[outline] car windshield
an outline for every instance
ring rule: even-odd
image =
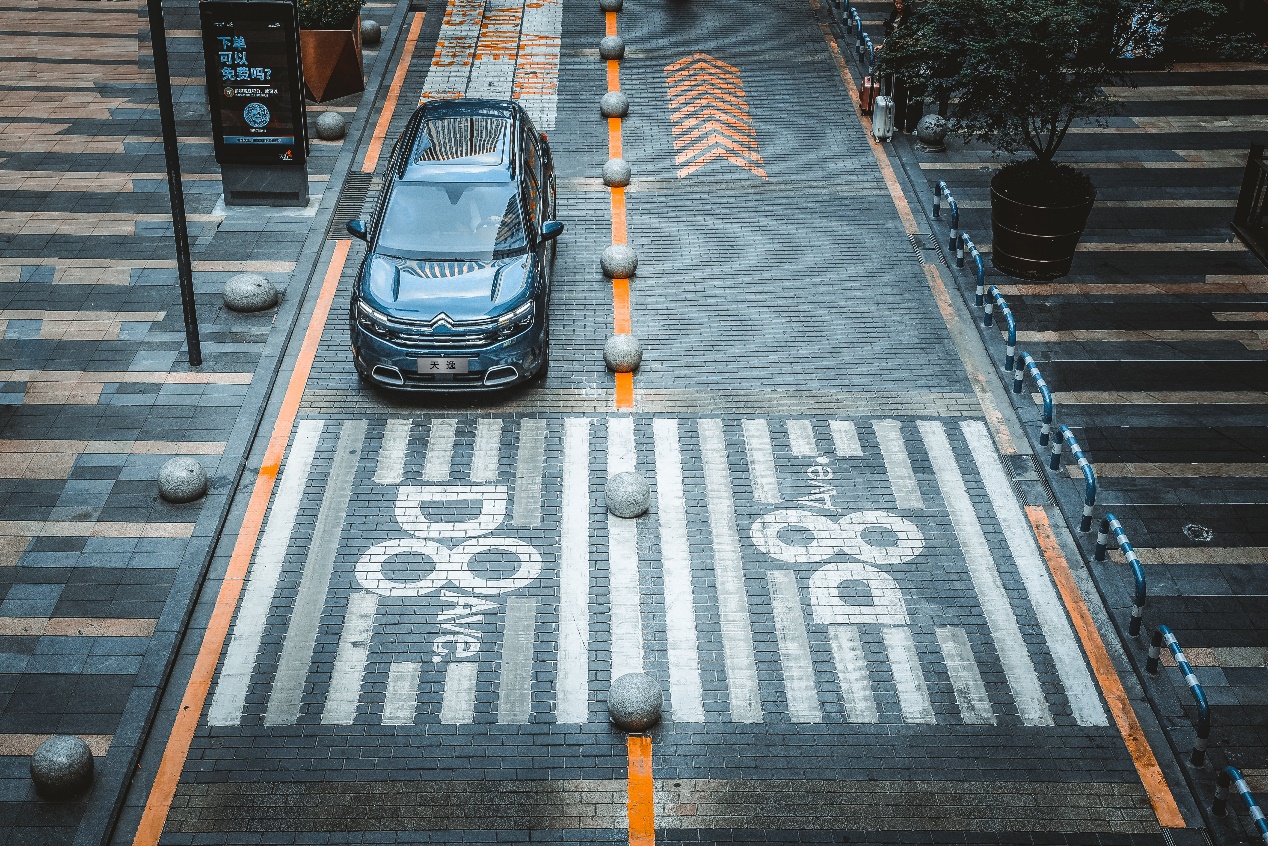
[[[378,252],[407,259],[490,261],[524,253],[528,247],[518,197],[513,183],[444,183],[398,182],[387,206],[377,244]]]

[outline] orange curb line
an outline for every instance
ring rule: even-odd
[[[652,745],[650,736],[630,736],[627,741],[628,759],[628,825],[630,846],[652,846],[655,842],[653,781],[652,776]]]
[[[414,13],[412,20],[411,27],[378,121],[374,130],[362,167],[362,172],[371,173],[376,169],[381,150],[404,82],[426,13]]]
[[[339,240],[336,244],[271,436],[234,547],[225,577],[222,583],[188,683],[133,842],[133,846],[157,846],[195,733],[242,588],[306,384],[351,244],[350,240]]]
[[[613,321],[615,334],[630,334],[632,330],[629,280],[613,279]],[[615,187],[610,190],[611,203],[612,244],[627,244],[627,221],[624,188]],[[616,373],[615,377],[614,394],[614,405],[617,410],[632,410],[634,406],[633,373]],[[609,158],[622,158],[622,120],[618,118],[608,118]],[[606,65],[607,85],[610,92],[620,91],[619,64],[618,60],[607,60]],[[617,35],[617,13],[608,11],[605,15],[605,33],[608,37]]]
[[[1152,805],[1160,826],[1168,828],[1185,828],[1185,822],[1123,687],[1089,611],[1075,582],[1043,508],[1028,505],[1025,509],[1040,547],[1098,681],[1114,720]]]

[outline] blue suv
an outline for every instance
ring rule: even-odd
[[[443,391],[500,389],[544,375],[548,359],[548,311],[554,242],[565,228],[555,218],[555,181],[549,146],[522,108],[511,101],[462,99],[427,103],[414,112],[390,154],[384,188],[369,222],[352,220],[347,231],[369,245],[351,298],[351,338],[357,374],[375,384],[398,389]]]

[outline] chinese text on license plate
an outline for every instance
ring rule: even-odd
[[[451,374],[465,374],[469,371],[467,358],[419,358],[418,363],[418,373],[423,374],[440,374],[444,373]]]

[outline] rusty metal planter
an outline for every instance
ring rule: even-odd
[[[359,15],[348,28],[334,29],[301,29],[299,33],[301,60],[305,85],[309,98],[319,103],[362,92],[364,88]]]

